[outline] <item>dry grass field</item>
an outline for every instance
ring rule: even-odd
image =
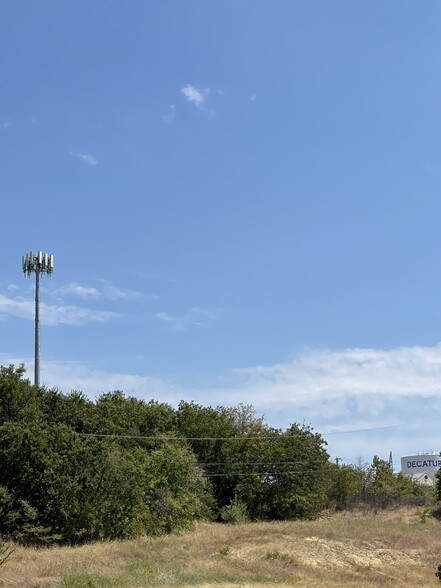
[[[253,523],[236,526],[213,524],[200,524],[195,531],[158,538],[142,538],[130,541],[100,543],[72,548],[32,549],[18,548],[8,562],[0,568],[0,585],[15,588],[63,587],[68,588],[137,588],[148,586],[248,587],[261,585],[335,588],[340,587],[396,587],[441,586],[441,582],[435,576],[436,567],[441,563],[441,523],[417,509],[400,509],[377,514],[362,512],[331,515],[312,522]]]

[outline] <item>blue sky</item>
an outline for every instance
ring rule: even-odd
[[[81,389],[91,396],[116,388],[139,397],[176,403],[182,398],[212,405],[251,402],[272,426],[286,427],[290,422],[309,423],[327,438],[331,454],[353,462],[360,456],[399,456],[439,447],[438,423],[441,405],[441,274],[439,270],[441,198],[441,5],[437,2],[338,0],[164,0],[160,2],[101,0],[20,2],[5,0],[0,4],[0,192],[2,196],[0,307],[0,362],[25,362],[32,377],[33,347],[33,282],[21,274],[21,256],[32,249],[54,254],[55,273],[42,283],[42,381],[65,390]]]

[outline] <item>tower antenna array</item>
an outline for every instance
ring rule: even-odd
[[[54,259],[52,255],[38,251],[36,255],[32,251],[22,257],[22,267],[24,274],[30,277],[32,273],[35,273],[35,341],[34,364],[34,384],[39,387],[40,384],[40,299],[40,274],[44,274],[51,275],[53,271]]]

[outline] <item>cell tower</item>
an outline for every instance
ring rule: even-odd
[[[29,277],[34,272],[36,277],[35,282],[35,342],[34,365],[34,384],[39,387],[40,384],[40,307],[40,274],[44,274],[51,275],[53,271],[54,260],[53,255],[49,255],[40,251],[34,255],[32,251],[22,257],[22,267],[24,274]]]

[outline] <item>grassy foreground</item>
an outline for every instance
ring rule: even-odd
[[[130,541],[98,543],[79,547],[44,549],[18,548],[8,562],[0,568],[0,585],[17,588],[63,587],[68,588],[135,588],[147,586],[185,586],[216,587],[269,585],[330,588],[356,586],[360,588],[379,586],[388,587],[441,586],[434,574],[441,561],[441,523],[415,509],[401,509],[378,514],[350,513],[327,516],[312,522],[253,523],[236,526],[213,524],[200,524],[196,531],[158,538],[142,538]]]

